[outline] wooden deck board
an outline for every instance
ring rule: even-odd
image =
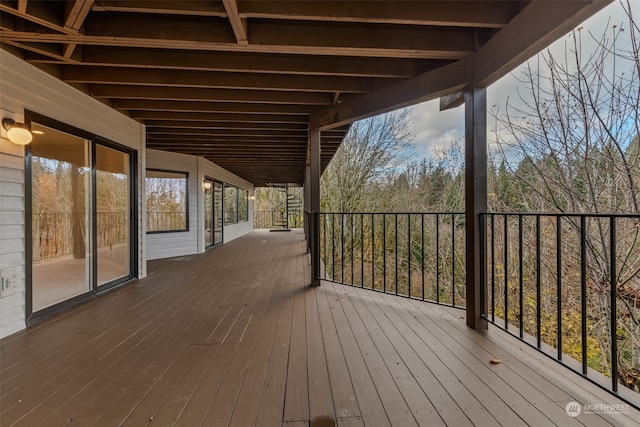
[[[0,341],[0,426],[114,425],[163,425],[306,426],[370,426],[447,425],[452,426],[535,425],[638,426],[640,412],[632,408],[625,414],[582,414],[575,419],[567,416],[563,407],[572,399],[586,404],[619,403],[616,398],[495,328],[481,333],[466,328],[463,311],[329,283],[317,288],[309,287],[309,259],[301,232],[271,233],[258,231],[200,255],[150,262],[148,277]],[[503,360],[499,365],[488,364],[491,357]]]

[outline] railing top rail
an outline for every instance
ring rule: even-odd
[[[453,215],[451,214],[459,215],[463,215],[465,212],[451,211],[443,211],[421,212],[397,212],[389,211],[385,212],[379,211],[375,212],[371,211],[365,211],[363,212],[319,212],[319,214],[324,214],[347,215],[369,215],[373,214],[375,215],[388,214],[392,215],[396,214],[401,215],[422,215],[420,214],[429,215]]]
[[[626,218],[640,218],[640,214],[634,213],[564,213],[554,212],[556,213],[548,212],[485,212],[480,215],[493,216],[535,216],[558,217],[574,217],[579,218],[583,217],[590,218],[609,218],[613,217]]]

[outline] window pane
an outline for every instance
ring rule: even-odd
[[[184,172],[175,172],[152,170],[146,170],[146,186],[147,232],[174,231],[184,231],[188,230],[188,215],[187,207],[188,203],[187,196],[188,174]]]
[[[225,185],[225,196],[224,200],[225,220],[225,224],[232,224],[238,222],[237,214],[238,210],[237,201],[237,188],[232,186]]]
[[[239,190],[238,195],[238,221],[240,222],[248,220],[248,190]]]
[[[97,268],[98,286],[130,275],[129,232],[129,210],[130,206],[129,193],[130,187],[129,154],[100,145],[96,145],[96,199],[97,213],[96,217],[97,225]]]
[[[89,141],[32,122],[32,129],[43,133],[35,134],[31,145],[32,161],[32,293],[33,311],[37,311],[91,290],[91,232],[91,169]]]

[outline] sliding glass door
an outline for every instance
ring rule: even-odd
[[[29,314],[58,310],[57,305],[73,299],[82,300],[101,290],[128,280],[134,276],[134,248],[135,223],[131,217],[134,210],[133,183],[134,153],[109,142],[96,141],[93,136],[77,129],[44,118],[31,123],[34,137],[27,156],[27,173],[31,175],[27,182],[27,229],[31,234],[29,255],[31,268],[28,274]]]
[[[213,203],[214,206],[213,211],[214,237],[214,245],[221,244],[223,240],[223,185],[221,182],[214,182],[214,186]]]
[[[34,123],[33,122],[34,139],[31,145],[31,167],[32,189],[31,205],[32,289],[32,303],[33,311],[37,311],[87,292],[91,289],[92,254],[91,233],[91,157],[90,142],[82,138]]]
[[[223,200],[223,184],[205,177],[203,185],[204,197],[205,247],[213,246],[222,243],[223,239]]]
[[[129,169],[130,161],[129,154],[101,145],[96,145],[96,219],[97,233],[96,238],[97,254],[97,285],[101,286],[130,275],[130,219],[129,214],[131,205],[130,194],[130,173]]]

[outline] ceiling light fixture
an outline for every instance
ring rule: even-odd
[[[3,128],[7,131],[7,138],[13,143],[19,145],[28,145],[32,140],[33,136],[29,128],[26,124],[22,123],[18,123],[13,120],[9,118],[2,118],[2,124]]]

